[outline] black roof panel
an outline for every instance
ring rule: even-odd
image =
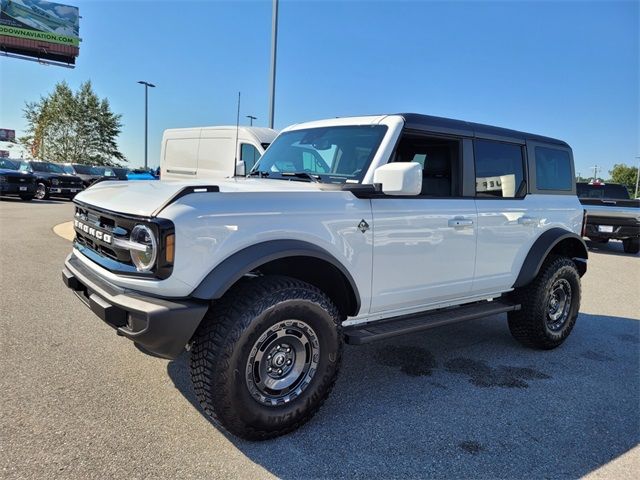
[[[447,132],[469,136],[488,136],[505,137],[523,140],[531,140],[568,147],[569,145],[564,141],[552,138],[518,131],[504,128],[453,119],[413,113],[399,113],[405,120],[406,127],[410,129],[427,130],[442,132]]]

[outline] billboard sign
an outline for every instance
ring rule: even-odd
[[[74,46],[79,46],[79,8],[41,0],[0,0],[1,11],[0,20],[0,34],[16,37]]]
[[[6,141],[15,143],[16,141],[15,130],[8,129],[4,129],[0,128],[0,141]]]
[[[79,51],[79,11],[77,7],[41,0],[0,0],[0,47],[4,53],[11,53],[69,63],[74,63]]]

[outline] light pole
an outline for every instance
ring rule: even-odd
[[[640,175],[640,156],[635,157],[638,159],[638,166],[636,178],[635,198],[638,198]]]
[[[150,87],[154,89],[155,85],[145,81],[138,81],[137,83],[141,84],[145,86],[145,144],[144,167],[146,171],[148,167],[148,88]]]
[[[272,15],[272,27],[271,50],[271,59],[270,82],[269,114],[269,128],[273,129],[274,125],[274,108],[275,94],[276,72],[277,37],[278,15],[278,0],[273,0]]]
[[[250,126],[254,125],[253,124],[253,120],[256,120],[257,118],[257,117],[250,115],[245,116],[250,119]]]

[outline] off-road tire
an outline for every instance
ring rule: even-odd
[[[331,300],[316,287],[296,279],[280,276],[265,276],[243,280],[219,301],[213,304],[195,335],[192,343],[190,367],[194,390],[201,405],[207,415],[229,432],[245,439],[264,440],[288,433],[308,421],[319,409],[329,394],[336,380],[341,360],[342,346],[341,318],[338,310]],[[255,351],[254,346],[269,329],[278,328],[280,322],[293,319],[302,321],[311,326],[316,335],[319,348],[317,367],[305,389],[289,402],[273,406],[261,403],[252,394],[248,386],[247,371],[248,360]]]
[[[631,238],[623,240],[623,248],[625,253],[636,254],[640,251],[640,238],[636,237],[637,238]]]
[[[580,278],[576,265],[572,260],[566,257],[553,255],[546,259],[538,274],[531,283],[515,291],[513,295],[515,300],[521,304],[521,309],[508,313],[508,323],[511,334],[519,342],[525,346],[538,349],[553,349],[562,344],[572,331],[578,315],[581,295]],[[570,286],[571,300],[566,321],[554,332],[548,324],[548,318],[552,289],[559,280],[563,280]]]
[[[34,196],[33,194],[26,195],[22,194],[24,195],[20,195],[21,200],[25,201],[29,201],[33,200]]]

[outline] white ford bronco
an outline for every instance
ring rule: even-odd
[[[102,320],[149,353],[171,359],[189,349],[193,386],[205,412],[227,430],[246,439],[267,439],[300,427],[321,407],[337,377],[343,343],[362,344],[454,322],[505,313],[514,339],[531,348],[550,349],[561,345],[576,323],[580,301],[580,277],[586,272],[587,250],[581,236],[585,213],[576,195],[572,150],[563,141],[501,128],[417,114],[398,114],[323,120],[285,128],[245,178],[183,181],[102,182],[75,197],[75,241],[62,273],[63,281]]]

